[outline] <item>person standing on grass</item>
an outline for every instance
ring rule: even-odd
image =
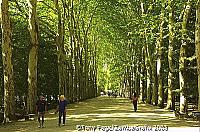
[[[36,113],[38,114],[38,118],[39,126],[37,127],[41,128],[42,127],[43,129],[44,125],[43,127],[44,121],[45,110],[46,111],[47,111],[47,107],[45,99],[42,95],[38,98],[40,99],[36,102]],[[39,119],[42,118],[42,121]]]
[[[134,107],[135,113],[137,110],[137,106],[138,98],[136,93],[134,91],[134,94],[132,98],[132,102]]]
[[[67,102],[64,96],[65,95],[61,95],[59,100],[57,110],[59,113],[59,124],[58,124],[60,127],[61,123],[61,118],[63,115],[63,127],[65,125],[66,111]]]

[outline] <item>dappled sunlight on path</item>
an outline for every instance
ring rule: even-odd
[[[67,131],[71,132],[76,130],[76,125],[95,126],[99,125],[106,126],[118,125],[120,126],[125,125],[134,126],[139,125],[141,126],[146,125],[150,126],[157,125],[166,125],[170,127],[189,127],[200,126],[198,122],[191,120],[179,120],[174,116],[173,112],[169,112],[168,110],[160,109],[157,107],[146,104],[139,104],[137,113],[132,110],[132,105],[130,100],[122,98],[116,98],[118,99],[113,98],[103,97],[99,97],[97,98],[88,100],[84,102],[77,103],[69,105],[67,112],[67,121],[66,126],[58,127],[57,122],[58,124],[58,119],[57,115],[53,114],[54,111],[49,112],[46,116],[45,121],[45,128],[41,129],[37,128],[37,121],[18,122],[0,126],[0,131],[5,132],[33,132],[31,131],[38,132],[63,132]]]

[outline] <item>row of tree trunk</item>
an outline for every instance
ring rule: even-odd
[[[175,25],[174,21],[173,8],[174,0],[161,0],[161,6],[159,18],[160,18],[160,23],[157,37],[156,42],[152,49],[152,45],[149,45],[147,41],[148,40],[148,36],[146,32],[146,27],[143,33],[140,40],[135,39],[133,51],[132,52],[134,57],[129,58],[134,64],[126,67],[124,74],[125,75],[122,82],[122,89],[129,89],[130,97],[131,97],[134,91],[140,96],[140,100],[151,104],[161,106],[159,107],[175,110],[175,95],[177,91],[175,87],[175,79],[174,46],[175,48],[174,39],[175,34],[174,29]],[[191,7],[192,1],[188,0],[185,4],[182,15],[181,43],[179,51],[179,66],[178,70],[179,74],[179,91],[178,91],[180,99],[179,100],[180,103],[179,108],[181,113],[187,113],[188,105],[187,106],[189,93],[187,91],[188,88],[187,85],[190,82],[187,82],[187,69],[186,65],[187,57],[188,39],[187,28]],[[200,50],[199,29],[200,6],[199,1],[196,4],[196,16],[195,33],[196,55],[197,63],[198,85],[199,98],[198,105],[198,110],[200,110],[200,78],[199,74],[200,68],[199,64],[200,64],[199,54]],[[165,15],[166,15],[165,10],[167,6],[168,12],[168,46],[164,43],[165,39],[164,34],[164,23],[166,26]],[[141,15],[145,26],[145,14],[144,3],[145,2],[141,1]],[[164,59],[164,51],[165,47],[168,47],[168,59]],[[167,87],[164,87],[164,79],[167,77]],[[165,65],[169,66],[167,69],[168,76],[165,75],[167,70],[164,71]],[[143,46],[138,46],[139,41],[143,42]],[[166,106],[164,104],[167,97]],[[149,34],[152,35],[151,31]]]
[[[96,46],[96,38],[88,33],[92,32],[91,31],[92,19],[93,15],[87,17],[88,19],[79,17],[79,13],[81,12],[74,9],[74,2],[70,0],[67,2],[63,0],[54,0],[56,10],[57,20],[57,29],[56,33],[55,40],[57,51],[57,61],[59,77],[59,83],[58,90],[59,95],[65,95],[67,99],[71,102],[83,100],[97,96],[97,79]],[[2,55],[3,59],[4,81],[4,117],[5,121],[15,119],[15,93],[13,79],[12,49],[12,35],[10,24],[8,0],[1,0],[1,10],[0,14],[1,16],[2,40]],[[28,78],[27,109],[27,113],[35,113],[35,105],[37,97],[40,93],[38,93],[37,85],[38,53],[40,34],[39,27],[39,23],[37,15],[37,0],[27,0],[29,10],[29,14],[27,15],[29,24],[28,29],[29,29],[30,37],[29,61],[28,64]],[[80,24],[81,18],[83,20]]]
[[[89,36],[90,29],[92,24],[92,17],[94,16],[89,16],[88,20],[84,20],[80,24],[81,19],[79,15],[80,11],[74,11],[74,2],[72,1],[64,2],[66,1],[60,1],[56,0],[54,1],[57,13],[58,23],[58,28],[56,40],[57,51],[58,61],[59,83],[59,94],[65,95],[71,102],[83,100],[90,98],[97,97],[97,85],[96,81],[97,77],[96,52],[96,38]],[[84,24],[88,21],[88,25]],[[68,38],[65,36],[69,36]]]

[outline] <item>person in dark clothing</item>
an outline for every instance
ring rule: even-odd
[[[134,107],[135,113],[137,110],[137,106],[138,98],[136,93],[135,92],[132,98],[132,102]]]
[[[57,111],[59,112],[59,127],[61,123],[61,118],[63,115],[63,127],[65,125],[66,111],[67,102],[64,96],[65,95],[61,95],[59,100],[58,105]]]
[[[111,94],[109,91],[108,93],[109,99],[111,95]]]
[[[37,101],[36,106],[36,113],[38,114],[38,118],[39,126],[38,127],[40,128],[45,126],[43,126],[44,122],[44,116],[45,112],[47,109],[45,98],[42,96],[39,97],[41,98]],[[40,119],[40,118],[42,117],[42,123]]]

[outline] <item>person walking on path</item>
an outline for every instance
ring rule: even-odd
[[[137,106],[138,98],[136,93],[135,92],[132,98],[132,102],[134,107],[135,113],[137,110]]]
[[[45,111],[47,111],[47,107],[45,99],[42,95],[38,98],[40,99],[36,102],[36,113],[38,114],[38,118],[39,126],[37,127],[41,128],[42,127],[43,129],[44,125],[43,127],[44,123],[44,119]],[[39,119],[42,118],[42,121]]]
[[[65,125],[66,111],[67,102],[63,94],[62,96],[61,94],[58,104],[57,112],[59,112],[59,124],[58,124],[60,127],[61,123],[61,118],[63,115],[63,127]]]

